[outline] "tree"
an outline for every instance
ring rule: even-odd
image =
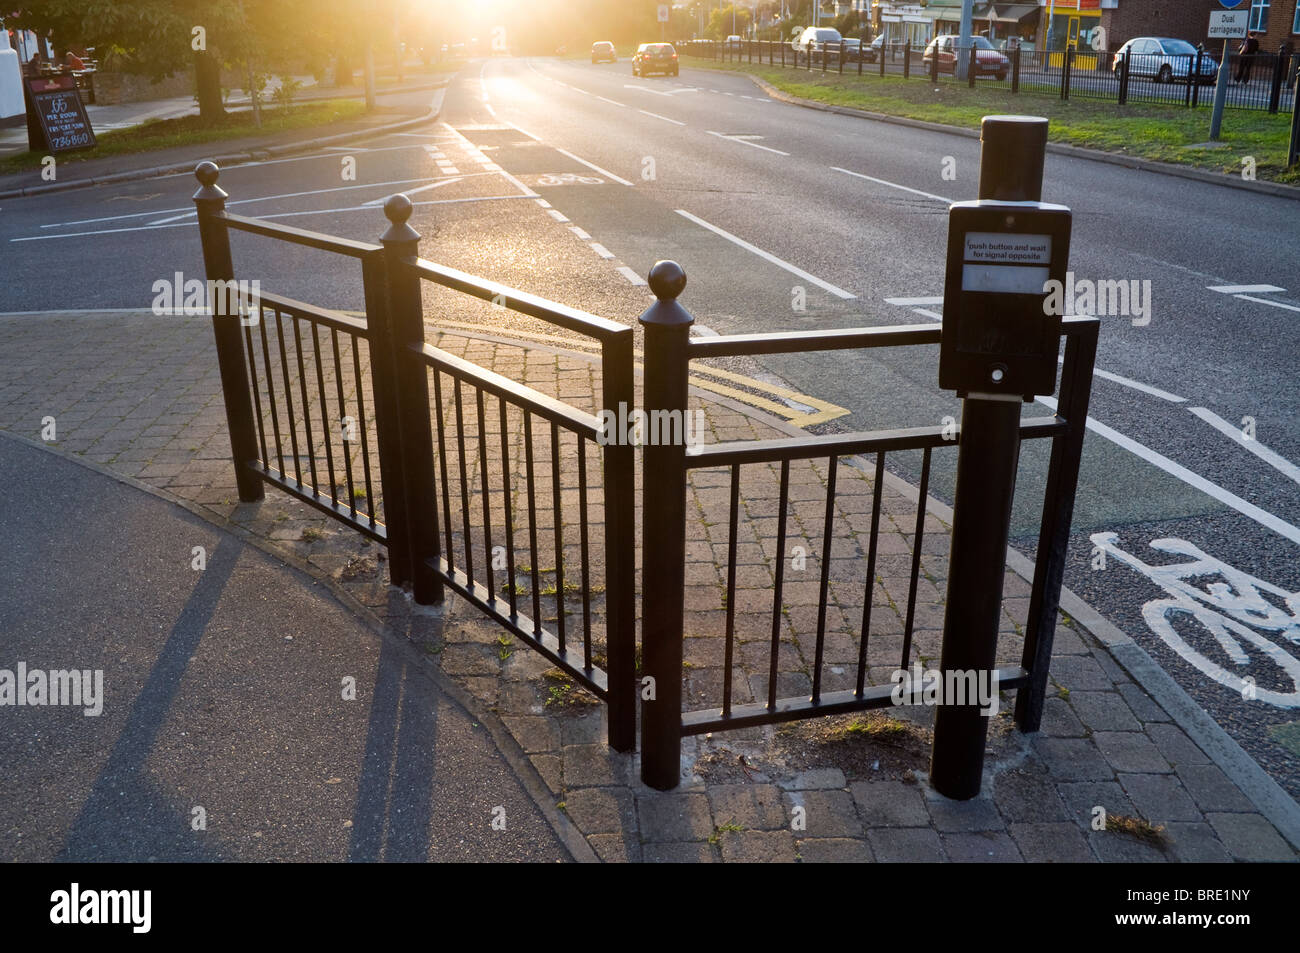
[[[710,14],[707,30],[708,35],[717,39],[723,39],[728,36],[735,34],[743,36],[747,35],[751,15],[748,8],[733,5],[715,10]]]

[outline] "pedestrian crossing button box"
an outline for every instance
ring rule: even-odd
[[[1020,395],[1025,401],[1055,392],[1062,316],[1048,305],[1050,281],[1065,282],[1071,229],[1071,211],[1064,206],[1031,201],[1021,202],[977,200],[952,204],[950,212],[939,373],[939,387],[957,391],[958,395]]]

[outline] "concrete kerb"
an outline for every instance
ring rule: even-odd
[[[437,97],[429,112],[422,116],[372,128],[269,147],[265,149],[208,157],[224,168],[251,162],[303,152],[334,144],[392,134],[437,121],[442,111],[441,97]],[[0,191],[0,200],[41,195],[51,193],[192,172],[197,161],[132,170],[65,182]],[[444,91],[447,84],[427,88]]]
[[[487,730],[512,771],[572,857],[579,863],[600,863],[598,856],[574,823],[560,810],[545,783],[515,738],[496,715],[437,668],[429,664],[406,640],[395,635],[373,611],[353,597],[326,573],[290,552],[197,504],[186,500],[164,489],[153,486],[72,453],[6,430],[0,430],[0,440],[11,439],[29,447],[50,453],[127,486],[179,507],[309,577],[328,591],[332,597],[377,637],[389,639],[410,665],[431,681],[441,693],[468,713]],[[458,597],[449,592],[447,602],[435,611],[449,612]],[[418,611],[429,612],[425,607],[418,607]]]
[[[1221,186],[1300,201],[1300,187],[1271,182],[1248,181],[1222,173],[1065,144],[1049,142],[1046,148],[1049,153],[1111,164],[1142,171],[1169,175]],[[896,116],[818,102],[793,96],[778,89],[759,77],[744,73],[768,96],[781,102],[821,111],[975,139],[980,139],[980,131],[956,126]]]

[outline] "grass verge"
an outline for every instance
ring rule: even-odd
[[[1256,178],[1300,186],[1300,166],[1285,169],[1290,120],[1287,114],[1270,115],[1261,110],[1226,110],[1219,148],[1208,148],[1210,113],[1208,106],[1193,110],[1179,106],[1125,105],[1077,98],[1065,101],[1053,96],[1024,91],[1014,95],[1002,88],[968,88],[945,78],[935,87],[928,79],[811,73],[754,66],[722,65],[689,57],[684,65],[747,73],[758,76],[788,95],[823,103],[978,130],[982,116],[1015,112],[1048,117],[1051,141],[1236,175],[1242,174],[1244,158],[1254,157]]]
[[[134,127],[97,134],[97,146],[93,149],[59,155],[59,163],[83,161],[88,159],[145,152],[253,136],[263,136],[326,125],[355,117],[365,111],[364,101],[355,99],[331,99],[287,107],[271,106],[263,107],[261,128],[255,125],[250,110],[229,111],[218,123],[210,125],[201,124],[198,115],[162,120],[153,120]],[[16,173],[41,166],[42,154],[24,152],[0,159],[0,174]]]

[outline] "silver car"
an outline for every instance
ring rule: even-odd
[[[1123,75],[1127,55],[1131,76],[1148,76],[1156,82],[1168,83],[1176,79],[1186,81],[1190,73],[1195,70],[1197,48],[1185,40],[1161,37],[1139,37],[1128,40],[1116,53],[1112,63],[1112,69],[1117,78]],[[1213,83],[1219,67],[1218,61],[1209,53],[1202,53],[1197,82],[1202,84]]]

